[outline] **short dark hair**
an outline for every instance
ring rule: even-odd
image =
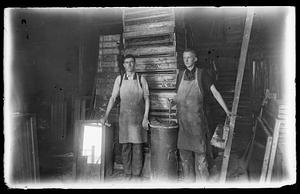
[[[196,51],[194,49],[188,48],[184,50],[183,53],[186,52],[190,52],[194,54],[196,56],[197,56]]]
[[[132,54],[128,54],[124,56],[124,60],[123,61],[125,61],[125,59],[129,58],[133,58],[135,63],[135,58]]]

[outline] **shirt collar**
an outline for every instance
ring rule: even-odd
[[[195,65],[192,70],[190,70],[186,68],[186,72],[189,74],[194,74],[196,70],[196,69]]]
[[[128,80],[128,76],[127,73],[125,73],[124,80]],[[133,79],[134,80],[138,79],[137,78],[136,72],[135,74],[134,72]]]
[[[186,69],[184,77],[184,80],[194,80],[195,78],[196,67],[194,66],[192,70]]]

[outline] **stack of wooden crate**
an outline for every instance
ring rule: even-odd
[[[100,35],[99,40],[99,46],[98,65],[96,78],[95,99],[94,109],[97,110],[96,118],[101,118],[104,114],[110,98],[113,88],[114,82],[116,78],[119,74],[119,62],[121,51],[120,46],[121,34],[116,34],[112,35]],[[117,109],[114,107],[110,115],[113,120],[117,119],[116,114]]]
[[[155,118],[159,118],[163,120],[169,118],[169,103],[168,98],[173,98],[175,95],[175,90],[177,69],[181,67],[179,64],[183,65],[182,60],[182,53],[186,46],[184,22],[181,12],[176,12],[175,8],[166,7],[162,8],[127,8],[123,10],[123,36],[124,54],[133,54],[136,58],[136,71],[144,76],[148,83],[150,91],[150,119]],[[172,112],[174,113],[175,109],[173,107]],[[175,120],[174,115],[171,120]]]

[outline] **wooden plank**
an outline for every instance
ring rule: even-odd
[[[253,18],[253,10],[249,9],[247,13],[247,15],[245,25],[244,34],[242,44],[240,57],[238,71],[236,84],[235,89],[235,93],[234,100],[232,108],[232,114],[236,115],[238,107],[239,100],[242,83],[247,53],[251,30]],[[230,122],[230,128],[228,140],[224,151],[224,155],[223,159],[222,164],[220,179],[221,182],[225,182],[226,178],[229,160],[232,142],[235,123],[235,121],[236,117],[232,116],[231,115]]]
[[[278,119],[276,119],[275,128],[274,126],[273,135],[272,147],[271,149],[269,165],[267,175],[266,182],[270,182],[271,180],[272,173],[275,159],[277,148],[279,136],[280,128],[281,123],[282,125],[282,121]]]
[[[108,48],[118,48],[120,44],[120,42],[115,42],[112,41],[108,42],[99,42],[99,49]]]
[[[104,41],[102,42],[107,41],[120,41],[121,34],[115,34],[113,35],[100,35],[99,37],[99,41]]]
[[[105,125],[102,125],[102,139],[101,143],[102,141],[101,150],[101,159],[100,174],[100,181],[102,181],[102,183],[105,179],[105,160],[106,156],[105,158],[106,142],[106,131],[107,129]]]
[[[34,118],[32,117],[30,117],[30,130],[31,144],[32,150],[31,150],[33,166],[33,180],[36,184],[37,180],[37,175],[38,177],[37,172],[38,170],[37,169],[38,167],[36,162],[38,159],[38,155],[36,151],[37,151],[37,147],[36,147],[37,145],[36,140],[37,142],[36,135],[36,130],[34,129],[35,127]]]
[[[25,117],[24,122],[25,123],[24,138],[25,141],[24,142],[23,148],[25,148],[23,153],[25,154],[25,177],[23,178],[27,179],[31,179],[32,178],[31,173],[31,160],[30,145],[30,136],[29,131],[30,129],[28,120],[26,119],[29,119]]]
[[[146,73],[142,74],[145,78],[147,81],[148,85],[150,89],[175,89],[176,87],[176,80],[177,76],[176,72],[172,73],[151,73],[153,74]]]
[[[148,21],[159,21],[163,18],[173,18],[171,19],[175,20],[175,17],[171,11],[167,11],[163,12],[157,13],[152,12],[151,14],[145,14],[141,15],[141,14],[137,17],[130,17],[129,19],[128,15],[125,15],[124,19],[125,23],[125,26],[134,24],[139,23],[151,23]]]
[[[118,61],[112,62],[101,62],[100,60],[99,68],[106,67],[118,67]]]
[[[175,63],[177,62],[173,63],[151,64],[146,65],[140,64],[136,64],[136,72],[152,72],[150,71],[154,72],[165,71],[176,70],[177,68],[177,63]]]
[[[130,48],[125,50],[125,54],[131,54],[137,56],[149,55],[149,54],[153,55],[164,54],[175,53],[176,51],[175,47],[173,46],[160,46],[158,47],[148,47]]]
[[[117,48],[102,48],[104,49],[99,49],[99,55],[113,54],[114,55],[120,54],[120,50]]]
[[[129,25],[128,27],[128,25],[124,27],[124,32],[141,31],[145,31],[147,29],[152,30],[150,29],[157,28],[167,27],[174,28],[175,26],[175,22],[173,21],[162,21],[164,22],[159,22],[143,24],[139,25]]]
[[[171,57],[154,57],[140,58],[136,58],[136,64],[140,65],[144,65],[159,64],[170,64],[168,63],[172,64],[177,62],[177,60],[175,56]]]
[[[272,137],[270,136],[267,137],[267,142],[265,148],[265,152],[263,162],[261,174],[260,181],[262,183],[266,181],[266,177],[268,168],[269,160],[271,149],[272,141]]]
[[[98,72],[115,72],[115,73],[119,72],[119,67],[102,67],[98,69]]]
[[[175,20],[175,16],[172,14],[164,14],[162,15],[161,15],[150,17],[141,18],[137,20],[125,21],[124,22],[124,26],[133,25],[140,25],[150,23],[160,22],[167,21],[173,21]]]
[[[39,152],[38,143],[37,130],[37,126],[36,115],[33,120],[33,129],[34,135],[33,139],[34,139],[35,154],[36,158],[35,157],[36,163],[35,161],[36,167],[36,180],[39,181],[40,179],[40,169],[39,154],[38,154]]]
[[[99,55],[99,60],[101,60],[103,62],[117,62],[118,60],[118,55],[112,54],[108,54],[106,55]]]
[[[124,32],[123,36],[125,40],[126,39],[136,37],[144,37],[156,35],[169,34],[174,32],[174,27],[172,26],[165,26],[163,27],[157,27],[149,29],[145,29],[141,31],[138,31]]]
[[[147,12],[160,9],[164,9],[166,8],[152,7],[130,7],[123,10],[123,12],[124,15],[129,15],[136,14],[144,12]]]
[[[173,32],[168,34],[158,35],[156,36],[142,37],[126,39],[125,42],[125,49],[130,47],[141,46],[163,46],[174,45],[175,47],[175,40]]]
[[[170,98],[174,99],[175,95],[176,97],[176,93],[175,91],[172,91],[168,92],[150,92],[150,110],[169,110],[169,105],[168,98]],[[172,106],[172,110],[174,110],[177,108],[173,107]]]
[[[124,16],[124,20],[126,21],[130,21],[131,20],[145,18],[153,16],[161,15],[166,14],[173,14],[173,12],[172,8],[152,8],[150,9],[132,13],[130,12],[125,12]]]

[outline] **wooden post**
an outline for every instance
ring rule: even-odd
[[[101,157],[100,172],[100,181],[103,182],[105,177],[105,149],[106,151],[105,147],[106,141],[105,143],[106,130],[106,126],[104,125],[102,125],[102,134],[101,149]]]
[[[267,137],[267,141],[266,142],[264,158],[261,172],[260,181],[262,183],[266,181],[266,177],[269,163],[269,159],[271,150],[271,146],[273,138],[271,134],[263,122],[260,117],[256,120],[258,120],[260,125],[263,129]]]
[[[236,81],[235,90],[232,108],[232,114],[235,115],[237,114],[238,105],[242,83],[245,65],[247,54],[248,47],[250,36],[253,18],[253,10],[249,9],[247,12],[246,22],[245,23],[244,34],[241,48],[241,52],[239,61],[238,72]],[[230,119],[229,132],[228,142],[227,140],[226,145],[224,152],[221,171],[220,180],[221,182],[225,182],[226,178],[229,160],[234,130],[236,117],[231,115]]]
[[[272,147],[271,149],[269,165],[267,175],[266,182],[270,182],[271,180],[271,179],[273,168],[274,163],[277,149],[278,142],[280,129],[280,125],[282,124],[282,121],[278,119],[276,119],[275,128],[274,126],[273,135]]]

